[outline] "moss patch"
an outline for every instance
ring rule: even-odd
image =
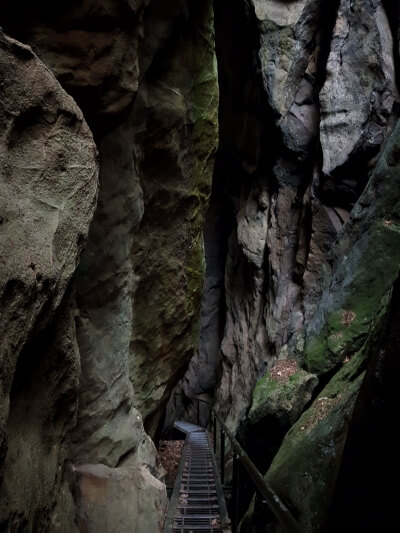
[[[280,371],[274,367],[271,372],[258,381],[254,390],[252,404],[249,414],[249,421],[253,424],[267,416],[276,418],[281,426],[287,427],[297,419],[305,405],[311,398],[312,392],[319,381],[315,376],[308,373],[301,369],[294,373],[286,376],[282,379]],[[279,363],[285,363],[280,361],[276,364],[279,368]]]
[[[365,373],[368,361],[372,354],[376,352],[390,299],[390,293],[387,293],[378,304],[367,339],[363,345],[351,359],[347,359],[308,409],[289,430],[266,476],[266,480],[276,491],[299,515],[300,530],[316,532],[325,530],[325,523],[332,497],[353,410]]]
[[[266,476],[267,482],[300,514],[301,531],[322,531],[324,526],[347,433],[347,428],[363,377],[362,366],[363,356],[361,352],[352,362],[354,381],[349,380],[350,374],[345,366],[341,370],[297,422],[288,433]]]
[[[353,255],[357,265],[354,269],[356,273],[351,276],[347,273],[353,268],[347,263],[340,268],[337,277],[343,281],[342,286],[336,290],[345,292],[345,297],[341,307],[327,316],[324,327],[316,337],[309,335],[306,344],[304,362],[305,367],[308,371],[320,374],[328,371],[347,357],[351,357],[362,345],[365,341],[375,313],[383,296],[389,291],[398,275],[400,264],[400,228],[395,224],[385,225],[383,221],[378,221],[372,226],[362,242],[356,245],[362,250],[356,250]],[[349,256],[346,262],[351,262],[353,257]]]

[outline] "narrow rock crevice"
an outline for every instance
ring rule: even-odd
[[[389,485],[373,453],[385,458],[390,472],[397,451],[374,437],[393,440],[391,429],[394,418],[400,251],[399,176],[400,7],[390,0],[87,0],[68,2],[5,0],[0,7],[0,303],[0,530],[98,533],[117,530],[138,533],[161,531],[167,494],[154,444],[178,416],[207,427],[212,403],[295,517],[301,530],[312,533],[380,525],[372,514],[375,485]],[[244,477],[239,501],[242,533],[279,532],[279,525]],[[391,495],[383,491],[378,504],[390,514]],[[360,495],[349,506],[349,490]],[[367,439],[366,454],[357,453]]]

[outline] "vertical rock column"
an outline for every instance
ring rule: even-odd
[[[332,267],[329,252],[360,194],[393,126],[393,105],[398,95],[395,83],[392,31],[381,2],[366,0],[331,2],[312,0],[284,3],[278,1],[262,2],[254,0],[247,7],[241,2],[234,2],[221,11],[220,35],[221,125],[221,152],[232,162],[227,179],[222,179],[231,202],[236,227],[230,239],[226,275],[226,329],[221,346],[223,371],[218,393],[218,405],[235,427],[248,408],[255,381],[277,357],[286,358],[291,349],[287,345],[296,337],[301,352],[303,339],[298,333],[315,312]],[[239,31],[251,51],[247,57],[254,62],[252,72],[258,67],[259,76],[237,73],[226,48],[236,46],[235,36]],[[238,63],[246,45],[235,49]],[[224,25],[226,10],[231,18],[231,26]],[[235,113],[229,105],[230,100],[236,103]],[[260,110],[254,118],[253,109]]]
[[[146,429],[154,435],[171,391],[185,370],[196,349],[199,336],[199,320],[204,271],[203,225],[209,197],[215,153],[218,141],[218,90],[215,52],[212,2],[207,2],[178,9],[169,33],[165,33],[149,63],[138,93],[132,115],[136,167],[143,192],[144,213],[133,240],[132,251],[132,263],[134,274],[134,287],[132,305],[133,316],[130,361],[130,378],[134,386],[135,404],[144,416]],[[165,23],[166,9],[161,2],[155,2],[148,18],[148,26]],[[167,9],[173,12],[174,2]],[[182,4],[176,2],[175,9]]]
[[[0,114],[1,118],[0,147],[0,317],[0,530],[74,530],[72,501],[64,479],[70,433],[75,421],[80,368],[73,316],[73,292],[69,286],[85,243],[97,196],[97,154],[91,133],[79,109],[71,97],[64,91],[51,72],[27,46],[7,37],[0,31]]]

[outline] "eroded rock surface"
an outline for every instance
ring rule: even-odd
[[[250,271],[256,264],[248,249],[252,247],[252,232],[243,233],[240,217],[244,196],[247,204],[259,187],[260,177],[250,185],[242,181],[242,195],[235,205],[237,236],[231,237],[230,250],[235,242],[237,265],[246,264],[246,275],[236,266],[236,282],[232,280],[233,269],[227,271],[227,313],[224,339],[221,344],[223,372],[217,398],[217,406],[227,417],[232,427],[238,426],[250,406],[245,399],[257,380],[257,372],[264,374],[253,393],[253,428],[244,425],[239,432],[260,468],[268,466],[272,451],[276,455],[265,478],[294,510],[303,531],[324,531],[350,420],[368,360],[374,357],[376,337],[383,326],[378,312],[385,313],[390,292],[397,277],[400,265],[398,234],[398,152],[399,126],[396,122],[395,60],[388,21],[380,3],[341,2],[332,29],[323,26],[318,29],[320,48],[314,62],[314,100],[320,111],[319,126],[322,160],[310,145],[299,150],[289,143],[283,111],[276,118],[282,144],[274,148],[278,155],[270,161],[272,173],[265,178],[268,222],[261,273],[265,282],[261,290],[253,291],[259,278]],[[294,403],[296,395],[286,384],[276,383],[267,376],[276,355],[280,360],[297,361],[307,371],[318,375],[321,385],[330,379],[326,388],[314,399],[320,388],[310,391],[313,404],[287,434],[281,446],[277,440],[283,436],[280,423],[289,413],[284,413],[287,393]],[[257,531],[261,523],[266,531],[281,531],[258,503],[254,501],[241,531]],[[344,112],[365,112],[358,128],[350,119],[337,120],[327,112],[327,105]],[[282,3],[275,3],[272,15],[267,10],[255,12],[258,22],[270,16],[278,23],[276,9],[284,9]],[[245,298],[263,309],[264,323],[255,321]],[[288,8],[280,17],[277,32],[282,29],[293,8]],[[258,219],[246,211],[246,223],[258,228]],[[250,352],[262,335],[266,340],[259,353]],[[347,104],[350,93],[358,102],[365,101],[365,108]],[[260,49],[262,71],[276,67],[264,62],[262,45]],[[347,92],[345,81],[350,75],[358,78]],[[356,61],[357,53],[369,56],[352,67],[348,62]],[[268,34],[260,40],[270,39],[271,25],[260,28]],[[369,37],[363,40],[360,35],[368,25]],[[376,75],[372,75],[371,62],[379,65]],[[265,407],[264,425],[258,419]],[[367,17],[365,25],[357,25],[361,17]],[[355,13],[363,7],[363,13],[355,20]],[[326,57],[326,74],[321,60]],[[270,103],[273,93],[272,87],[268,95]],[[310,7],[309,16],[317,14]],[[276,112],[279,104],[271,104]]]
[[[192,7],[185,13],[180,12],[175,22],[175,33],[156,54],[140,89],[134,109],[134,147],[140,184],[143,190],[144,213],[132,243],[132,261],[134,273],[133,318],[130,365],[130,376],[135,392],[135,401],[146,421],[146,428],[154,435],[172,389],[195,352],[199,336],[199,319],[204,273],[203,223],[210,191],[215,152],[218,140],[218,93],[214,38],[212,3],[206,2],[203,6]],[[163,16],[164,7],[155,4],[154,17]]]
[[[236,0],[223,7],[216,5],[216,38],[221,98],[220,115],[220,144],[214,178],[213,201],[217,199],[224,216],[225,261],[210,256],[208,268],[210,285],[217,266],[225,265],[225,301],[219,302],[219,310],[225,311],[225,327],[219,350],[213,347],[215,366],[207,378],[195,369],[210,366],[207,339],[216,339],[209,332],[208,315],[204,318],[198,354],[178,389],[196,405],[196,396],[207,391],[205,385],[219,378],[215,405],[261,467],[267,469],[287,429],[316,398],[326,383],[341,379],[338,372],[362,350],[375,324],[376,314],[396,280],[400,264],[397,224],[398,212],[397,172],[398,114],[398,9],[389,2],[357,0],[353,1],[243,2]],[[300,514],[304,531],[323,531],[324,514],[328,512],[350,417],[367,363],[363,362],[352,378],[344,381],[340,407],[315,422],[315,431],[324,437],[293,448],[292,469],[285,469],[285,443],[272,466],[271,478],[282,480],[276,486]],[[272,386],[268,376],[276,361],[298,362],[311,386],[297,405],[295,392],[283,383],[263,396],[254,387],[257,382]],[[319,475],[322,511],[313,511],[312,495],[301,503],[301,496],[289,496],[290,488],[313,467]],[[320,468],[321,450],[332,440],[335,450],[325,469]],[[205,232],[208,249],[220,244],[220,235]],[[289,447],[302,432],[296,424],[285,440]],[[297,472],[296,461],[303,456],[303,448],[313,450]],[[253,427],[246,419],[253,401]],[[205,292],[203,310],[213,301]],[[191,404],[185,414],[197,416]],[[258,530],[248,521],[249,532]],[[301,485],[304,493],[313,491]],[[275,531],[273,524],[264,530]]]
[[[398,157],[400,138],[400,123],[398,123],[386,146],[366,187],[353,209],[350,219],[341,232],[339,243],[332,249],[333,267],[332,277],[324,292],[317,310],[306,325],[302,334],[305,340],[304,355],[304,364],[310,371],[322,374],[331,370],[346,357],[354,353],[364,342],[371,326],[371,320],[383,296],[390,291],[397,277],[400,263],[398,222],[400,211],[399,207],[400,183],[398,171],[399,165]]]
[[[321,117],[321,143],[323,155],[323,172],[328,175],[345,163],[360,150],[365,154],[376,152],[384,140],[387,122],[392,110],[394,99],[396,95],[392,36],[386,14],[380,2],[370,0],[353,2],[349,0],[343,0],[340,4],[327,65],[326,80],[320,93]]]
[[[154,436],[170,392],[194,353],[198,338],[198,322],[204,273],[202,227],[210,190],[214,156],[218,140],[217,125],[218,88],[214,46],[212,2],[190,6],[186,2],[138,1],[106,0],[99,3],[88,0],[78,5],[39,6],[34,10],[29,6],[15,25],[15,6],[6,1],[0,10],[4,27],[29,43],[48,65],[66,90],[76,99],[89,122],[99,147],[100,189],[96,212],[79,269],[78,254],[84,246],[95,198],[87,209],[87,220],[78,216],[87,194],[82,183],[72,211],[76,218],[64,225],[75,191],[71,186],[70,196],[63,201],[57,229],[57,200],[40,192],[39,206],[48,204],[49,216],[42,221],[57,230],[56,249],[49,259],[63,261],[51,288],[55,296],[47,303],[55,309],[60,302],[68,280],[75,272],[76,308],[60,328],[59,337],[69,339],[67,362],[72,359],[75,366],[64,386],[70,423],[58,432],[65,438],[65,447],[58,458],[62,466],[67,459],[96,469],[109,468],[109,476],[119,477],[119,468],[132,469],[128,477],[138,476],[140,488],[130,499],[136,513],[142,510],[142,491],[148,498],[149,531],[157,529],[165,499],[156,477],[162,478],[154,445],[143,426]],[[38,507],[37,514],[55,516],[54,529],[74,530],[70,493],[61,491],[63,466],[56,481],[48,479],[44,505],[52,506],[49,494],[69,502],[63,516]],[[46,271],[35,257],[46,252],[51,236],[43,235],[44,246],[34,231],[25,233],[32,238],[32,260],[26,266],[29,275],[47,288]],[[86,147],[84,133],[89,132],[82,121],[82,141],[77,149],[73,144],[75,131],[60,139],[76,168]],[[113,510],[99,500],[91,507],[96,532],[102,519],[111,524]],[[27,301],[34,309],[33,323],[44,305],[31,289]],[[10,495],[22,489],[7,469],[8,482],[4,486]],[[42,154],[41,140],[32,127],[29,143]],[[54,124],[51,99],[44,107],[44,121]],[[60,149],[59,171],[68,171],[68,157]],[[66,96],[65,107],[71,101],[68,119],[73,124],[77,106]],[[20,512],[4,499],[2,514]],[[21,504],[19,523],[33,523]],[[74,246],[74,232],[86,223],[78,246]],[[17,131],[12,139],[17,151],[24,144]],[[18,315],[20,302],[11,302],[10,314]],[[30,328],[20,327],[21,347]],[[15,243],[10,243],[10,257],[17,262]],[[39,471],[46,456],[38,450]],[[131,516],[131,521],[140,531],[140,518]],[[38,208],[31,226],[42,219]],[[87,167],[96,151],[92,142]],[[32,113],[33,121],[41,114],[35,107]],[[20,289],[10,286],[8,298]],[[12,437],[17,442],[21,437],[16,428]],[[45,83],[39,89],[51,96]],[[25,55],[34,57],[28,48],[23,49]],[[74,305],[74,294],[66,305]],[[59,193],[52,183],[54,197]],[[29,210],[26,225],[31,223]]]
[[[398,153],[399,11],[389,0],[214,1],[215,27],[211,1],[111,0],[31,4],[6,0],[0,8],[3,27],[16,38],[31,45],[43,62],[26,46],[1,36],[1,112],[3,128],[0,228],[0,302],[2,317],[0,427],[1,490],[0,528],[75,531],[72,499],[64,477],[65,462],[72,459],[79,474],[74,479],[80,530],[141,526],[132,513],[126,525],[119,520],[124,503],[145,516],[147,528],[156,531],[165,502],[154,445],[148,435],[157,436],[169,396],[191,359],[190,369],[176,390],[185,396],[178,413],[197,415],[196,396],[212,401],[215,389],[217,407],[231,428],[255,443],[249,454],[266,450],[258,464],[266,469],[280,447],[266,477],[296,510],[305,532],[323,530],[346,440],[348,424],[365,368],[373,354],[399,265]],[[218,84],[220,95],[220,143],[205,238],[207,268],[200,326],[199,319],[204,267],[203,228],[218,137],[217,124]],[[274,384],[270,379],[276,362],[302,365],[297,381]],[[83,115],[92,129],[100,154],[100,193],[87,245],[77,269],[96,201],[96,151]],[[256,531],[257,501],[242,526]],[[274,425],[278,428],[265,448],[265,437]],[[25,466],[31,459],[37,467],[25,475]],[[217,78],[213,30],[220,69]],[[121,502],[116,498],[117,486],[124,487]]]
[[[77,278],[78,300],[81,316],[78,332],[83,372],[88,386],[82,386],[77,432],[75,460],[100,461],[114,467],[126,453],[147,457],[150,465],[155,466],[154,449],[141,429],[142,417],[148,431],[154,436],[171,390],[194,352],[198,337],[198,319],[204,267],[202,235],[202,225],[209,191],[216,141],[218,91],[216,83],[211,4],[182,13],[179,3],[167,11],[162,3],[155,3],[145,16],[145,36],[143,44],[143,78],[133,109],[124,123],[104,138],[99,146],[101,187],[98,208]],[[153,23],[164,29],[154,37],[150,30]],[[174,24],[177,33],[169,34]]]
[[[5,480],[1,488],[0,523],[3,528],[18,529],[34,523],[38,529],[57,528],[65,517],[66,531],[73,530],[71,502],[63,480],[69,434],[75,422],[79,373],[79,354],[75,338],[71,291],[66,292],[76,268],[85,243],[97,196],[97,155],[92,136],[81,112],[73,100],[61,87],[51,72],[28,47],[0,33],[1,113],[0,247],[1,255],[0,278],[1,345],[0,352],[1,369],[0,426],[1,472]]]
[[[245,7],[239,2],[233,2],[230,8],[231,27],[223,24],[227,12],[217,11],[216,21],[221,93],[229,95],[221,104],[221,140],[219,157],[225,162],[229,160],[223,171],[216,169],[215,181],[227,191],[226,205],[235,229],[229,240],[226,267],[226,316],[224,337],[221,344],[222,376],[216,401],[233,428],[245,416],[256,380],[265,373],[274,358],[302,352],[304,342],[303,325],[309,328],[321,303],[330,299],[323,291],[342,256],[331,251],[350,215],[393,128],[396,116],[395,103],[398,97],[395,81],[395,62],[392,31],[384,7],[378,2],[360,2],[325,2],[319,1],[252,3],[254,10]],[[258,63],[260,76],[242,66],[240,74],[230,60],[235,54],[237,64]],[[361,229],[347,249],[355,255],[362,244]],[[229,48],[240,26],[242,47],[231,52]],[[333,282],[335,294],[341,294],[342,278]],[[257,132],[257,142],[249,147],[249,137]],[[238,112],[234,119],[230,114],[235,105]],[[335,109],[348,114],[339,119]],[[350,98],[356,99],[361,105],[350,105]],[[374,254],[374,243],[365,236],[371,244],[370,253]],[[239,82],[241,76],[247,80],[245,86]],[[260,110],[256,118],[252,116],[255,109]],[[396,270],[396,258],[391,263]],[[380,255],[391,255],[381,250]]]
[[[113,532],[130,531],[135,533],[154,532],[161,531],[163,525],[165,508],[167,503],[165,487],[161,482],[154,478],[144,466],[133,468],[134,467],[109,468],[103,465],[81,465],[73,468],[72,474],[76,479],[77,522],[80,530],[89,533],[95,533],[101,531]]]

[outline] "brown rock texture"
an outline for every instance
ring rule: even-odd
[[[306,533],[323,533],[332,501],[341,509],[344,503],[334,494],[351,420],[360,389],[368,397],[363,373],[377,358],[377,350],[388,315],[399,267],[399,149],[400,11],[390,0],[231,0],[192,2],[185,0],[88,0],[52,3],[4,0],[0,7],[0,22],[7,36],[0,31],[0,531],[158,531],[166,502],[154,441],[175,416],[197,417],[197,397],[213,402],[275,488],[289,502]],[[255,499],[242,523],[242,531],[279,531],[279,526],[259,510]],[[171,401],[165,416],[166,404],[174,392],[184,400]],[[207,405],[199,418],[207,425]],[[290,370],[283,380],[277,379],[282,369]],[[251,496],[240,501],[244,512]]]
[[[135,533],[154,532],[161,531],[163,524],[166,501],[166,496],[163,484],[152,476],[145,466],[133,468],[110,468],[103,465],[82,465],[73,468],[73,474],[76,478],[77,523],[81,531],[89,533],[95,533],[101,531],[113,532],[128,531]]]
[[[64,0],[53,5],[46,2],[40,2],[35,6],[29,2],[17,3],[5,0],[1,8],[3,28],[23,42],[29,42],[33,49],[52,71],[67,92],[72,95],[84,112],[90,126],[97,138],[119,122],[132,104],[138,88],[139,68],[139,59],[138,48],[143,31],[142,17],[149,0],[85,0],[81,2],[68,2]]]
[[[65,447],[59,457],[63,473],[65,460],[99,469],[108,467],[110,477],[118,478],[121,468],[133,469],[128,476],[137,477],[141,488],[130,496],[136,513],[143,510],[142,494],[147,495],[149,530],[155,530],[165,501],[165,490],[155,477],[162,478],[154,445],[144,428],[153,436],[156,432],[171,390],[183,372],[195,350],[199,327],[198,321],[204,272],[202,227],[210,191],[214,157],[218,140],[217,125],[218,88],[215,56],[212,1],[193,6],[185,2],[105,0],[98,2],[87,0],[77,3],[60,2],[56,7],[42,1],[34,8],[25,1],[21,14],[17,5],[7,1],[0,7],[2,25],[9,33],[30,45],[80,107],[92,130],[99,152],[99,196],[86,247],[79,265],[77,260],[68,272],[74,275],[74,285],[68,303],[71,313],[59,335],[70,339],[68,358],[75,360],[68,394],[71,421],[64,427]],[[80,514],[79,527],[97,530],[102,521],[111,524],[114,511],[98,498],[88,514]],[[11,500],[3,502],[4,523],[15,512],[20,513],[18,520],[31,526],[33,517],[14,508]],[[74,528],[69,497],[68,507],[57,528]],[[6,491],[17,493],[22,489],[7,469]],[[74,149],[72,136],[65,142],[67,151],[77,158],[84,146]],[[140,520],[132,514],[129,525],[141,529]],[[48,510],[52,504],[48,493],[42,495]],[[29,140],[40,152],[41,138]],[[58,487],[47,482],[57,499]],[[43,335],[50,336],[53,330],[52,322]],[[15,428],[13,440],[17,443],[21,436]],[[10,243],[10,256],[15,256],[14,243]],[[35,240],[31,248],[44,248]],[[60,413],[60,425],[68,420]],[[76,205],[76,224],[81,223]],[[60,233],[68,242],[69,232]],[[77,508],[83,508],[80,501],[76,499]],[[81,244],[86,242],[87,228]]]
[[[81,112],[73,100],[61,87],[51,72],[28,47],[0,33],[1,114],[0,247],[0,311],[1,315],[0,352],[0,425],[1,473],[5,480],[1,488],[0,522],[4,528],[17,529],[27,523],[36,524],[39,529],[56,524],[62,515],[72,517],[71,503],[63,485],[64,463],[67,457],[66,442],[76,414],[76,397],[79,378],[79,355],[75,338],[75,328],[72,311],[70,283],[86,240],[97,197],[97,151],[90,131]]]
[[[284,358],[302,349],[302,328],[316,312],[335,260],[330,253],[351,211],[364,188],[396,120],[397,93],[393,33],[383,4],[370,0],[331,2],[310,0],[295,2],[253,2],[247,7],[237,0],[231,4],[228,16],[226,8],[216,9],[217,51],[220,67],[220,90],[226,97],[221,100],[221,130],[215,190],[224,190],[225,211],[230,219],[224,227],[234,226],[229,239],[225,267],[225,330],[220,347],[222,358],[222,378],[218,387],[217,404],[234,428],[247,412],[255,383],[277,356]],[[224,24],[229,15],[232,24]],[[240,48],[231,44],[240,41]]]

